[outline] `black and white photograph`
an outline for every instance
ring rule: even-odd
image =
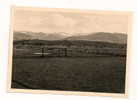
[[[127,95],[128,72],[128,68],[127,64],[129,53],[129,44],[131,18],[132,14],[130,12],[114,11],[99,11],[71,9],[56,8],[16,7],[12,7],[11,22],[10,43],[9,70],[9,81],[8,85],[10,90],[25,90],[32,91],[36,90],[56,92],[66,92],[83,93],[116,94]]]

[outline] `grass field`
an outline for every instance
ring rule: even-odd
[[[125,85],[125,77],[126,61],[126,57],[97,57],[77,58],[64,58],[52,57],[50,58],[13,58],[12,84],[12,88],[20,88],[37,89],[56,90],[77,91],[84,91],[99,92],[120,93],[124,93]]]

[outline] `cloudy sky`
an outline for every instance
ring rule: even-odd
[[[23,10],[19,9],[14,11],[14,30],[19,31],[25,31],[42,32],[49,33],[60,32],[64,32],[68,34],[77,34],[81,33],[86,34],[86,33],[103,32],[114,32],[127,33],[128,26],[128,22],[127,18],[129,18],[125,15],[114,15],[102,14],[96,13],[98,14],[92,13],[87,13],[89,14],[84,13],[60,12],[55,12],[41,11]]]

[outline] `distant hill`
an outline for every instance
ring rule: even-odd
[[[94,33],[86,35],[74,36],[72,36],[65,39],[68,40],[79,40],[94,41],[100,41],[104,42],[117,43],[123,43],[121,44],[125,43],[123,44],[127,43],[127,35],[126,34],[118,33],[112,33],[98,32],[99,33]]]
[[[14,32],[14,40],[37,40],[35,39],[40,40],[68,40],[75,41],[79,40],[86,41],[94,41],[103,42],[116,43],[125,44],[127,41],[127,35],[125,34],[119,33],[115,33],[99,32],[86,35],[69,36],[68,37],[67,33],[46,33],[38,32],[40,33],[28,32],[16,32],[18,31]]]
[[[17,40],[27,40],[31,38],[31,35],[27,34],[23,32],[14,32],[14,36],[13,34],[14,38],[12,39]]]
[[[14,32],[14,40],[32,40],[36,39],[41,40],[59,40],[63,39],[67,37],[66,33],[51,33],[47,34],[49,33],[45,33],[39,32],[40,33],[30,32],[16,32],[18,31]]]

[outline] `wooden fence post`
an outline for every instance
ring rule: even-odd
[[[44,48],[42,46],[42,57],[44,57]]]
[[[67,57],[67,48],[64,48],[65,57]]]

